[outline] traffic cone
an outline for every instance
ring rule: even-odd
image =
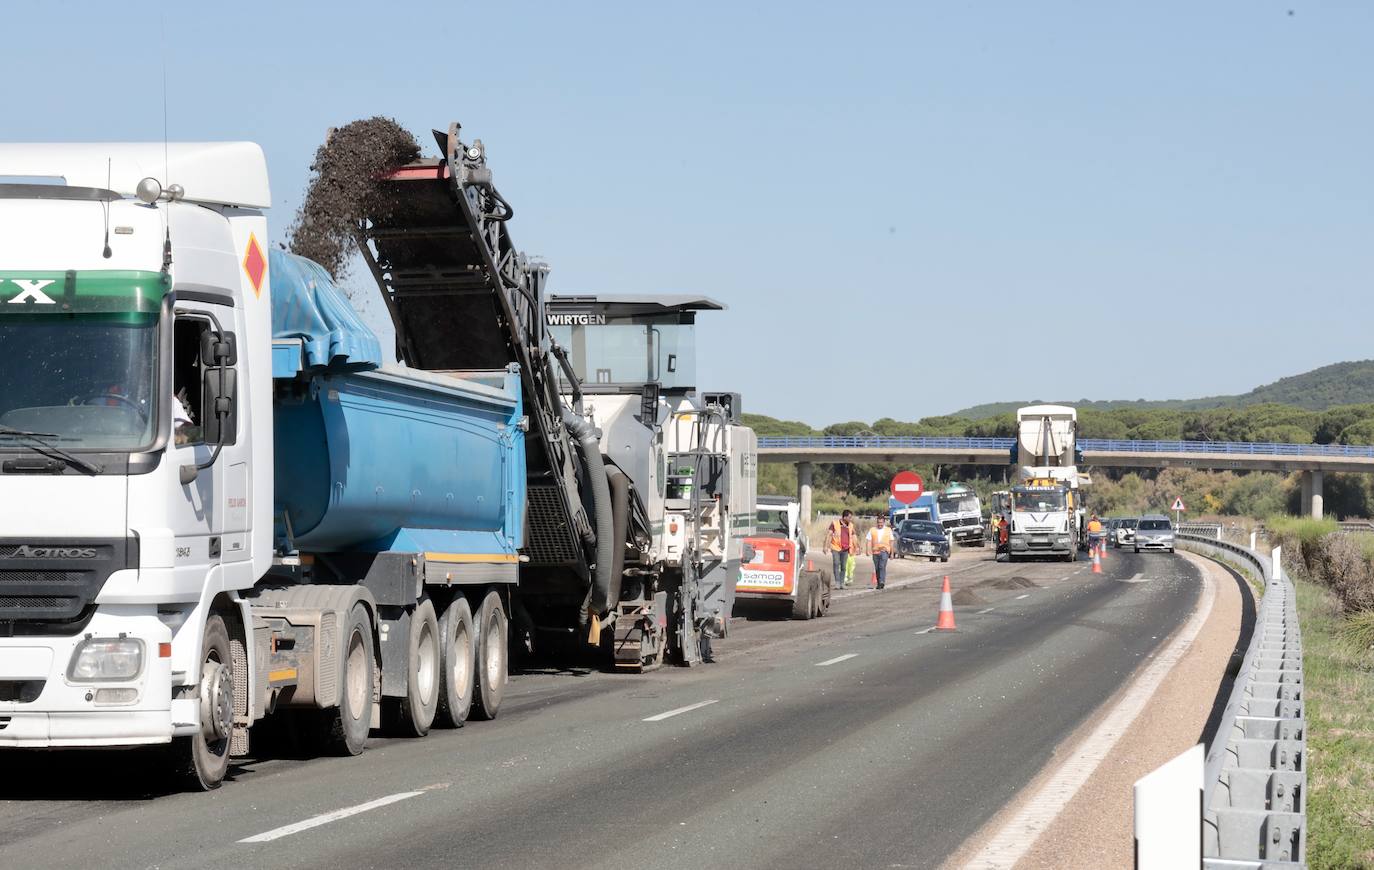
[[[940,602],[940,607],[936,626],[936,630],[954,631],[956,628],[949,577],[945,574]]]
[[[1108,555],[1107,547],[1105,539],[1100,539],[1098,545],[1101,552],[1101,559],[1105,561],[1107,559]]]
[[[1097,574],[1101,574],[1102,572],[1100,554],[1100,549],[1094,546],[1093,551],[1092,573]]]

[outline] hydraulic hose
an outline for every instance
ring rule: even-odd
[[[588,600],[588,610],[598,614],[606,612],[610,598],[615,553],[614,526],[609,483],[595,429],[585,418],[564,407],[562,411],[562,422],[576,440],[586,466],[586,478],[591,488],[596,536],[596,562],[592,588]]]
[[[630,480],[618,467],[612,466],[607,468],[613,523],[612,534],[615,547],[610,582],[608,603],[611,607],[617,604],[621,596],[625,557],[625,542],[627,538],[629,520]]]

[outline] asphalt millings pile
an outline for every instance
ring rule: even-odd
[[[421,152],[416,139],[393,119],[377,116],[338,127],[316,153],[311,168],[314,174],[303,202],[288,233],[290,251],[318,262],[337,280],[344,278],[354,243],[352,228],[363,216],[384,213],[390,205],[378,179],[386,173],[417,158]]]

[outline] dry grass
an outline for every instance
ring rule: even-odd
[[[1340,600],[1331,592],[1310,582],[1297,582],[1297,597],[1304,642],[1304,691],[1307,724],[1308,820],[1307,859],[1312,870],[1346,870],[1350,868],[1374,868],[1374,652],[1368,643],[1374,635],[1374,616],[1363,614],[1350,619],[1343,618]]]

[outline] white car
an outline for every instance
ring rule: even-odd
[[[1116,521],[1113,543],[1116,548],[1133,545],[1139,518],[1122,518]]]

